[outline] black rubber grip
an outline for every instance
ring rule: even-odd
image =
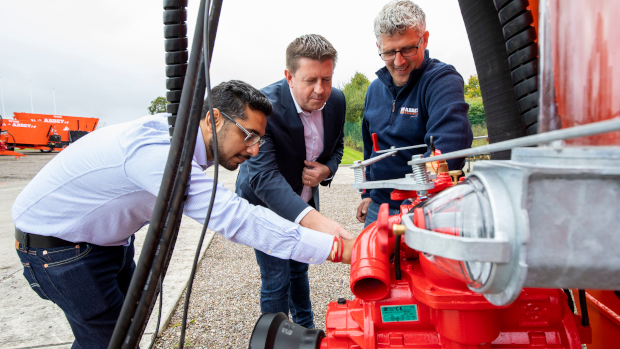
[[[503,34],[506,41],[522,31],[528,28],[532,25],[533,21],[533,17],[530,11],[526,11],[505,25],[503,27]]]
[[[508,4],[498,12],[498,14],[501,24],[504,25],[514,18],[518,15],[526,10],[529,4],[527,0],[514,0]]]
[[[527,111],[537,106],[539,97],[538,91],[535,92],[523,98],[518,101],[518,107],[521,114],[523,114]]]
[[[537,107],[532,109],[531,109],[524,114],[523,115],[523,119],[526,126],[527,128],[538,121],[538,116],[539,108]]]
[[[168,39],[173,38],[181,38],[186,37],[187,33],[187,25],[183,23],[184,24],[175,24],[165,25],[164,28],[164,38]]]
[[[523,97],[538,90],[538,77],[536,76],[531,78],[530,78],[520,83],[515,86],[515,95],[518,99]]]
[[[185,22],[187,19],[187,13],[185,9],[180,9],[178,10],[165,10],[163,14],[163,21],[165,25],[172,24],[179,24]]]
[[[189,38],[185,37],[183,38],[165,39],[164,42],[164,47],[166,52],[174,52],[186,50],[188,46],[188,39]]]
[[[184,8],[188,6],[188,0],[164,0],[163,3],[164,9],[178,9],[183,7]]]
[[[538,59],[521,66],[512,72],[512,80],[514,84],[516,84],[526,79],[538,74]]]
[[[179,106],[179,103],[170,103],[166,105],[166,110],[167,112],[172,114],[175,115],[177,114]]]
[[[501,10],[506,4],[512,1],[513,0],[494,0],[495,7],[497,11]]]
[[[510,69],[513,70],[521,65],[533,60],[537,58],[538,54],[537,45],[530,45],[525,48],[518,51],[508,57],[508,61]]]
[[[177,117],[175,116],[177,115],[172,115],[174,116],[170,116],[167,118],[168,120],[169,125],[175,125]]]
[[[188,52],[186,49],[185,51],[175,52],[167,52],[165,55],[165,63],[169,65],[172,64],[183,64],[188,62]]]
[[[529,45],[537,39],[536,31],[535,31],[534,27],[531,27],[507,40],[506,44],[506,48],[509,55],[520,49],[521,49]]]
[[[170,65],[166,66],[166,77],[184,77],[186,73],[187,69],[187,64],[180,64],[176,65]]]
[[[184,81],[184,77],[173,77],[175,78],[170,78],[166,79],[166,88],[169,90],[177,90],[182,89]]]
[[[176,103],[180,102],[182,90],[173,90],[171,91],[167,91],[166,94],[166,98],[168,102],[172,103]]]

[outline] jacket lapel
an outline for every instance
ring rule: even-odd
[[[292,146],[294,147],[296,153],[301,155],[304,160],[306,155],[304,132],[304,127],[298,114],[293,101],[290,89],[285,78],[282,83],[280,101],[281,101],[281,105],[284,111],[282,117],[284,122],[287,126],[288,131],[293,142]]]
[[[338,130],[332,125],[334,120],[332,116],[334,107],[329,98],[323,110],[322,114],[323,126],[323,130],[324,134],[323,141],[324,146],[319,158],[322,159],[326,157],[329,158],[333,150],[328,148],[334,138],[335,137],[334,132]]]

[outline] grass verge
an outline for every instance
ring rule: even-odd
[[[343,156],[341,161],[341,165],[351,165],[354,161],[359,160],[363,160],[363,154],[360,152],[347,147],[344,148]]]

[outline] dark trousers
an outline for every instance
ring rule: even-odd
[[[72,329],[75,339],[72,348],[90,349],[107,348],[123,303],[135,266],[133,259],[134,255],[134,236],[128,246],[119,246],[105,247],[84,243],[69,246],[52,248],[27,248],[18,243],[17,253],[24,267],[24,276],[34,291],[43,299],[52,301],[62,309]]]
[[[310,295],[308,273],[308,264],[299,262],[292,260],[284,260],[269,255],[255,249],[256,258],[261,272],[261,291],[260,304],[262,313],[275,313],[282,312],[290,316],[295,323],[310,329],[314,328],[313,315]],[[315,208],[314,200],[312,197],[308,203],[311,207]]]

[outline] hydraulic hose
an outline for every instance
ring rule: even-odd
[[[145,241],[141,256],[134,274],[113,335],[108,348],[135,348],[140,338],[148,314],[153,304],[152,300],[160,274],[164,266],[162,261],[168,260],[167,255],[172,249],[171,243],[176,234],[182,212],[183,199],[186,193],[187,183],[200,117],[204,92],[195,91],[198,72],[203,65],[201,61],[203,21],[206,3],[202,0],[200,4],[191,54],[180,100],[174,134],[171,140],[170,151],[158,197],[151,219],[151,223]],[[192,104],[195,95],[202,96]],[[190,126],[190,106],[193,111]]]
[[[193,282],[199,259],[202,246],[210,219],[216,194],[218,178],[218,142],[213,107],[211,99],[210,72],[209,68],[210,64],[212,45],[203,45],[203,57],[207,57],[204,63],[205,74],[200,75],[206,75],[204,80],[208,91],[208,100],[211,129],[212,129],[213,153],[213,157],[215,165],[212,192],[207,213],[195,255],[188,283],[183,313],[179,343],[179,349],[184,349],[185,332],[187,323],[187,318]],[[222,3],[221,0],[215,0],[213,4],[213,8],[210,15],[218,18],[212,18],[205,15],[204,33],[203,37],[210,42],[215,40],[215,35],[210,36],[210,23],[218,22]]]
[[[579,288],[578,293],[582,318],[582,326],[586,327],[589,326],[589,317],[588,313],[586,297],[585,290]]]
[[[568,301],[568,305],[571,312],[574,313],[575,311],[575,305],[572,298],[572,294],[570,290],[568,289],[563,289],[563,292],[567,295]]]
[[[394,256],[395,272],[395,279],[397,280],[401,280],[400,254],[401,236],[402,235],[396,235],[395,238]]]

